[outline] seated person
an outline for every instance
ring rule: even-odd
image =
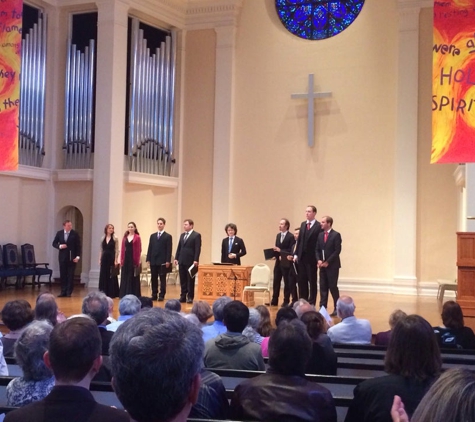
[[[327,324],[324,318],[320,313],[314,311],[303,313],[301,320],[306,326],[307,332],[312,340],[312,354],[306,369],[306,373],[310,374],[333,375],[337,375],[337,356],[334,350],[330,339],[326,333]]]
[[[337,416],[334,401],[330,391],[316,383],[306,380],[304,376],[307,363],[311,355],[312,342],[306,331],[306,326],[300,321],[295,319],[289,322],[284,321],[280,324],[270,338],[269,347],[269,368],[265,374],[241,382],[235,389],[231,402],[231,419],[239,420],[296,422],[301,421],[336,422]]]
[[[222,296],[215,300],[212,306],[212,310],[214,318],[214,321],[212,325],[202,327],[203,335],[203,339],[205,343],[209,340],[216,337],[221,334],[226,333],[226,328],[223,322],[223,312],[225,305],[232,301],[231,297],[226,296]]]
[[[1,312],[1,317],[3,322],[10,331],[10,332],[1,338],[0,340],[3,344],[3,355],[7,357],[13,357],[14,349],[14,345],[16,341],[20,336],[28,324],[33,321],[33,312],[30,304],[25,300],[14,300],[6,303]]]
[[[191,311],[192,314],[196,315],[200,324],[200,327],[204,327],[207,326],[207,322],[209,318],[213,315],[210,305],[205,301],[199,300],[201,301],[195,301],[193,304]]]
[[[471,328],[464,326],[464,317],[460,305],[454,301],[448,301],[444,303],[442,310],[442,318],[443,326],[439,327],[434,327],[434,331],[437,337],[440,348],[475,349],[475,335]]]
[[[249,317],[249,308],[240,301],[232,301],[225,305],[223,312],[224,317],[224,321],[227,331],[213,339],[207,341],[205,345],[204,364],[206,368],[227,369],[258,370],[265,370],[265,366],[261,351],[261,347],[257,344],[249,341],[247,337],[242,334],[248,323]]]
[[[389,321],[390,330],[384,332],[380,332],[376,334],[375,339],[375,345],[380,346],[388,346],[390,337],[393,329],[398,321],[402,318],[408,315],[403,311],[398,309],[392,312],[390,316]]]
[[[249,319],[247,327],[244,330],[242,334],[249,338],[250,341],[256,343],[260,345],[262,342],[264,337],[259,334],[258,329],[260,324],[261,318],[259,311],[254,308],[249,308]]]
[[[279,309],[276,315],[275,322],[277,327],[282,321],[290,321],[294,319],[299,319],[295,310],[289,307],[284,307]],[[263,357],[269,357],[268,347],[269,343],[270,337],[265,337],[261,343],[261,350]]]
[[[48,321],[34,321],[25,329],[16,343],[15,348],[15,358],[23,373],[23,376],[13,379],[7,386],[6,391],[7,406],[21,407],[25,405],[42,399],[48,395],[54,386],[55,380],[51,369],[46,366],[44,362],[43,357],[49,346],[49,340],[53,327]]]

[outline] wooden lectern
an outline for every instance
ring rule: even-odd
[[[218,298],[225,295],[237,300],[241,300],[241,297],[244,286],[249,286],[252,266],[222,265],[199,265],[198,270],[198,299],[206,301],[211,304]],[[253,303],[248,303],[249,306],[253,306]]]
[[[475,317],[475,232],[457,232],[457,265],[458,269],[457,292],[457,300],[463,311],[464,316]]]

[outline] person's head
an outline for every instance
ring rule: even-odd
[[[205,301],[195,301],[193,304],[191,311],[192,314],[195,314],[201,324],[205,324],[209,318],[213,315],[210,305]]]
[[[396,310],[392,312],[389,318],[389,325],[392,331],[393,328],[394,329],[395,326],[399,320],[407,316],[407,314],[403,311],[399,309]]]
[[[289,230],[290,224],[289,220],[285,218],[282,218],[279,223],[279,231],[283,233]]]
[[[248,324],[249,316],[249,308],[243,303],[239,301],[235,300],[228,303],[224,306],[223,313],[223,321],[228,331],[232,332],[241,333]]]
[[[308,205],[306,209],[306,217],[308,221],[310,221],[314,220],[317,212],[317,208],[313,205]]]
[[[325,320],[323,316],[318,312],[314,311],[310,311],[303,314],[300,319],[306,325],[307,332],[312,340],[315,342],[322,333],[326,333],[326,329],[327,325]]]
[[[301,321],[296,319],[289,321],[282,321],[277,327],[269,339],[269,366],[275,371],[280,374],[287,375],[304,375],[307,364],[312,352],[312,343],[305,326]]]
[[[106,320],[109,314],[109,305],[107,297],[104,293],[97,291],[93,291],[84,297],[82,304],[82,313],[91,317],[95,321],[97,325],[103,324]]]
[[[54,326],[57,324],[58,308],[56,301],[53,295],[49,293],[44,293],[39,295],[37,299],[35,308],[34,312],[35,316],[35,320],[46,320],[50,322]]]
[[[8,301],[4,306],[1,312],[1,317],[3,322],[10,331],[15,331],[20,329],[24,327],[28,324],[33,321],[33,312],[30,304],[26,300],[20,299],[18,300]]]
[[[457,302],[453,301],[447,301],[443,305],[441,317],[442,317],[442,321],[445,327],[455,330],[460,329],[464,327],[464,317],[460,306]]]
[[[113,299],[107,296],[108,308],[109,317],[110,315],[111,317],[113,313],[114,303]]]
[[[104,232],[105,236],[112,236],[114,233],[114,225],[110,224],[106,224],[105,229],[104,227]]]
[[[183,223],[183,227],[185,232],[188,232],[193,229],[194,225],[194,224],[193,220],[189,219],[185,219]]]
[[[50,335],[54,327],[48,321],[34,321],[25,329],[15,344],[14,353],[16,361],[22,370],[25,381],[38,381],[49,378],[53,375],[51,370],[45,364],[43,357],[49,347]]]
[[[222,322],[224,317],[224,308],[227,304],[231,302],[232,300],[230,297],[226,296],[222,296],[215,300],[215,301],[212,306],[213,315],[215,321],[219,321]]]
[[[191,313],[182,315],[183,317],[193,324],[200,328],[202,327],[202,325],[198,318],[195,314]]]
[[[139,233],[136,224],[133,222],[129,222],[127,226],[127,230],[124,235],[124,237],[128,237],[127,236],[136,234],[139,235]]]
[[[177,313],[157,308],[144,311],[122,324],[112,338],[110,345],[110,354],[112,374],[112,385],[117,396],[127,411],[135,421],[168,421],[183,413],[185,420],[192,405],[196,402],[200,383],[199,374],[203,360],[204,346],[201,330]]]
[[[338,317],[342,319],[354,316],[354,313],[356,308],[354,302],[352,298],[348,296],[342,296],[338,299],[337,304],[337,313]]]
[[[164,230],[166,224],[166,220],[164,218],[160,217],[157,220],[157,227],[160,232]]]
[[[260,323],[257,329],[257,331],[261,336],[266,337],[270,336],[270,335],[273,330],[272,323],[271,325],[270,313],[267,307],[263,305],[258,305],[256,308],[260,315]]]
[[[72,222],[69,220],[64,220],[63,225],[64,231],[66,232],[70,232],[72,229]]]
[[[249,308],[249,315],[248,326],[249,326],[255,330],[257,331],[261,321],[260,313],[254,308]]]
[[[91,380],[98,371],[102,363],[101,352],[102,346],[102,342],[100,334],[96,324],[90,317],[78,316],[55,326],[51,334],[49,348],[44,357],[46,365],[51,368],[58,382],[72,384],[80,382],[88,376]]]
[[[294,239],[297,240],[298,240],[299,236],[300,228],[295,228],[294,231]]]
[[[128,294],[121,299],[119,303],[119,312],[121,316],[130,315],[134,315],[138,313],[141,309],[141,303],[139,299],[135,296],[136,295]]]
[[[300,319],[306,312],[309,312],[316,311],[316,310],[315,306],[310,304],[311,303],[301,303],[300,305],[295,308],[294,308],[298,318]]]
[[[295,310],[289,307],[283,307],[278,310],[276,315],[275,322],[276,326],[277,326],[283,321],[290,321],[294,319],[299,319]]]
[[[470,370],[463,368],[453,368],[446,371],[439,377],[424,396],[412,416],[411,422],[448,422],[471,421],[475,421],[475,374]]]
[[[232,237],[236,235],[237,233],[237,228],[236,224],[232,223],[227,223],[225,227],[225,231],[229,237]]]
[[[141,309],[148,308],[153,308],[153,300],[149,297],[142,296],[138,298],[141,304]]]
[[[323,231],[328,231],[332,226],[333,222],[333,218],[329,216],[324,216],[321,221],[321,227]]]
[[[181,303],[176,299],[171,299],[167,301],[165,305],[165,309],[176,312],[180,312],[181,310]]]
[[[420,380],[424,380],[433,377],[439,373],[441,369],[441,356],[434,332],[430,324],[423,317],[416,315],[410,315],[398,321],[392,332],[385,357],[385,371],[391,374],[401,375],[406,378],[415,378]]]

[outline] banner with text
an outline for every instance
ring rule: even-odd
[[[21,48],[22,18],[22,0],[0,0],[0,171],[4,170],[16,170],[18,167],[18,139],[20,82]]]
[[[475,161],[475,0],[447,0],[445,1],[434,1],[433,60],[432,125],[432,142],[431,163],[462,163]]]

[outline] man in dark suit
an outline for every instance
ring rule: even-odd
[[[299,297],[309,301],[310,304],[315,305],[317,294],[317,261],[315,252],[318,236],[321,230],[321,226],[315,219],[317,211],[316,206],[310,205],[306,209],[306,221],[302,222],[297,243],[296,254],[296,261],[298,262],[299,274],[298,280],[299,292]]]
[[[298,301],[296,287],[294,284],[292,291],[290,286],[289,275],[291,262],[286,257],[293,253],[293,247],[295,243],[295,238],[289,231],[290,223],[288,219],[284,218],[280,220],[279,227],[279,232],[276,237],[275,245],[274,249],[275,253],[275,262],[273,278],[273,295],[271,303],[271,306],[277,306],[279,297],[281,281],[284,278],[284,299],[282,305],[282,307],[289,305],[290,301],[290,296],[292,293],[292,302]],[[282,256],[283,252],[286,256]]]
[[[126,422],[130,420],[126,412],[96,402],[89,389],[91,381],[102,365],[101,346],[101,338],[96,324],[92,319],[85,317],[76,317],[56,325],[50,336],[49,350],[45,352],[44,359],[46,366],[52,370],[55,378],[55,385],[50,393],[45,398],[8,413],[4,420],[10,422],[21,422],[25,421],[34,422],[65,421],[104,422]]]
[[[193,303],[194,295],[194,277],[191,276],[188,270],[193,265],[197,268],[199,264],[199,260],[201,249],[201,236],[199,232],[194,231],[194,222],[190,219],[186,219],[184,222],[184,233],[181,234],[175,256],[175,265],[179,265],[179,272],[181,289],[180,300],[181,303]]]
[[[229,223],[225,226],[225,230],[228,236],[222,240],[221,263],[227,263],[232,264],[241,265],[241,257],[246,255],[247,251],[246,250],[243,239],[236,236],[237,232],[237,227],[234,223]]]
[[[322,230],[318,237],[316,252],[317,264],[320,271],[320,306],[327,308],[328,302],[328,293],[330,289],[334,303],[334,310],[331,316],[337,316],[336,304],[339,297],[339,290],[337,285],[340,266],[341,268],[340,256],[342,245],[342,239],[340,233],[332,229],[333,219],[329,216],[324,216],[321,221],[321,226]]]
[[[80,238],[77,232],[72,229],[72,224],[70,220],[65,220],[63,224],[63,229],[57,232],[52,244],[53,247],[59,250],[58,258],[59,260],[61,287],[61,294],[57,297],[70,297],[72,293],[74,284],[74,274],[76,263],[80,260],[81,248]]]
[[[158,232],[151,235],[150,237],[146,260],[150,267],[151,271],[152,300],[157,300],[157,295],[158,297],[158,301],[163,301],[166,294],[166,280],[171,264],[172,242],[172,236],[164,231],[166,220],[160,216],[157,221]],[[158,278],[160,275],[160,294],[158,295]]]

